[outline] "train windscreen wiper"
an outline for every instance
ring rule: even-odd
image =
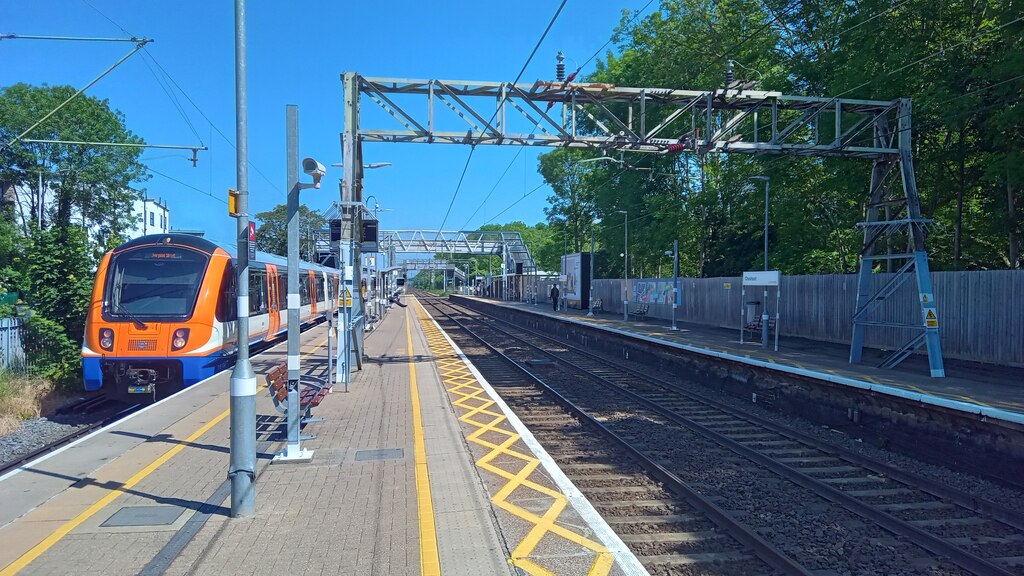
[[[132,320],[136,327],[143,330],[148,328],[148,325],[136,316],[130,312],[120,303],[114,304],[115,309],[118,313],[122,314]]]

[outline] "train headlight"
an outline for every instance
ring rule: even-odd
[[[189,328],[179,328],[174,331],[172,342],[172,350],[179,350],[187,344],[189,333]]]
[[[112,329],[108,328],[102,328],[99,332],[100,342],[100,346],[105,350],[110,351],[113,349],[114,339],[114,333]]]

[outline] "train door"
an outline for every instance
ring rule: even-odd
[[[277,334],[281,330],[280,321],[281,295],[279,292],[279,281],[278,283],[279,272],[277,266],[269,264],[267,265],[268,277],[269,317],[269,329],[268,338]]]

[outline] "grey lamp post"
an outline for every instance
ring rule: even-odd
[[[594,317],[593,304],[594,278],[595,252],[595,229],[601,222],[600,218],[595,217],[592,222],[591,233],[591,248],[589,268],[589,281],[588,304],[589,310],[587,316]]]
[[[567,299],[565,296],[565,291],[566,287],[564,283],[562,283],[560,295],[562,306],[563,311],[567,311]],[[564,267],[565,258],[567,254],[567,239],[566,230],[563,229],[562,233],[563,241],[563,255],[562,262]]]
[[[673,272],[672,315],[672,330],[678,330],[676,320],[676,311],[678,300],[679,281],[678,256],[678,240],[674,240],[672,251],[666,251],[665,254],[673,257]]]
[[[624,214],[624,250],[623,254],[624,262],[624,283],[623,306],[623,319],[628,321],[628,308],[629,286],[628,261],[628,211],[624,210],[619,210],[616,212]]]
[[[764,234],[764,270],[768,272],[768,243],[769,221],[769,194],[770,178],[767,176],[751,176],[749,180],[760,180],[765,182],[765,195]],[[768,289],[766,285],[763,290],[764,305],[762,309],[762,348],[768,348],[768,324],[769,316],[767,311],[768,299]]]
[[[230,428],[228,476],[231,480],[231,514],[233,518],[251,516],[255,511],[256,426],[256,379],[249,357],[249,244],[248,187],[248,119],[246,29],[246,0],[234,0],[235,44],[236,166],[237,188],[238,192],[236,230],[237,237],[236,298],[237,359],[231,373],[229,413]]]
[[[379,252],[374,258],[374,289],[373,293],[374,297],[374,310],[379,321],[383,316],[380,299],[381,285],[379,261]],[[364,203],[369,207],[369,201],[372,197],[374,201],[374,206],[372,209],[374,215],[374,219],[377,220],[379,211],[384,211],[387,209],[382,209],[375,195],[369,195],[364,199]],[[364,167],[382,167],[391,164],[389,163],[366,164]]]
[[[768,240],[769,218],[769,198],[770,178],[767,176],[751,176],[749,180],[760,180],[765,182],[765,204],[764,227],[764,270],[768,271]]]

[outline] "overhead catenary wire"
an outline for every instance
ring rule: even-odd
[[[517,84],[522,77],[533,58],[564,8],[568,0],[562,0],[554,14],[526,60],[513,83],[513,85]],[[441,224],[438,229],[437,237],[439,237],[450,214],[462,185],[472,159],[475,149],[474,145],[470,150],[459,180]],[[486,124],[490,125],[497,116],[508,95],[505,94],[497,105],[494,113]]]
[[[494,185],[482,201],[463,225],[463,230],[467,227],[474,217],[486,203],[511,168],[522,153],[526,146],[520,146],[516,153]],[[578,66],[572,76],[573,78],[577,74],[588,64],[598,56],[613,40],[609,39],[588,58],[583,64]],[[643,7],[638,10],[625,22],[624,26],[628,26],[647,9],[655,0],[649,0]],[[529,195],[536,191],[536,188],[523,196],[524,197]],[[529,136],[532,137],[536,132],[536,127]],[[485,221],[485,225],[493,220]],[[506,209],[501,212],[503,213],[508,210]],[[516,201],[517,204],[522,198]]]
[[[772,23],[798,4],[799,0],[790,0],[792,1],[769,22],[752,32],[735,44],[724,53],[727,54],[739,47],[771,27]],[[625,167],[618,172],[596,186],[596,188],[602,187],[622,174],[625,170]],[[543,184],[526,195],[518,199],[511,205],[497,214],[502,214],[544,185]],[[611,38],[606,43],[593,54],[584,64],[584,66],[594,59],[607,45],[611,43]],[[627,25],[648,7],[653,2],[649,2],[639,11],[627,22]],[[710,64],[693,76],[696,78],[703,74],[712,65]],[[649,110],[645,110],[641,118],[642,123]],[[494,221],[493,216],[487,223]],[[719,54],[719,59],[725,56]],[[582,66],[578,70],[582,70]]]
[[[581,65],[577,67],[577,73],[585,67],[592,61],[612,42],[613,38],[610,38],[599,48]],[[625,23],[623,27],[629,26],[634,20],[647,10],[647,9],[655,0],[649,0],[645,5],[634,13]]]
[[[157,75],[156,71],[150,63],[151,57],[145,49],[142,54],[142,60],[169,100],[194,135],[201,145],[206,146],[202,138],[187,115],[179,100],[174,96],[172,92],[168,87],[166,81]]]
[[[212,198],[223,204],[227,205],[227,202],[223,199],[199,188],[189,184],[183,181],[147,166],[146,170],[151,173],[175,182],[181,185]]]
[[[779,13],[773,13],[773,18],[768,22],[750,33],[726,50],[710,63],[694,75],[694,81],[707,71],[715,60],[719,60],[770,28],[780,18],[798,5],[799,0],[791,0]],[[499,215],[504,214],[507,210],[516,205],[524,198],[532,194],[544,184],[515,201],[489,220],[485,224],[492,222]],[[627,168],[623,168],[595,186],[597,190],[606,185],[622,174]],[[611,39],[598,49],[592,57],[585,62],[584,66],[596,57],[611,41]],[[648,2],[642,10],[633,15],[634,20],[652,2]],[[650,110],[648,108],[641,117],[641,123]]]
[[[869,85],[874,84],[896,73],[904,71],[977,39],[986,34],[997,31],[1022,20],[1023,16],[990,29],[982,30],[971,38],[952,46],[946,47],[893,70],[888,71],[843,92],[832,100]],[[919,130],[927,130],[942,123],[949,118],[974,115],[999,106],[1011,105],[1024,101],[1024,98],[1012,98],[961,112],[915,127]],[[941,105],[1001,86],[1020,79],[1023,75],[1019,75],[954,97],[940,103]],[[838,33],[841,35],[858,28],[879,17],[895,10],[910,0],[904,0],[889,8],[876,13],[865,20]],[[603,187],[623,173],[622,169],[594,187]],[[524,198],[520,198],[500,212],[488,222],[492,221],[520,202]],[[630,219],[635,222],[647,219],[657,214],[649,213]],[[767,159],[768,162],[779,161],[788,156],[777,156]],[[606,231],[623,226],[619,224],[605,226]],[[749,40],[748,36],[729,50],[734,49]],[[788,8],[775,15],[773,22],[788,10]],[[762,33],[770,24],[758,30],[754,34]],[[527,193],[532,194],[543,186],[542,185]],[[906,129],[893,130],[893,134],[897,134]],[[702,69],[698,76],[708,69],[710,65]]]
[[[206,121],[213,130],[233,149],[237,149],[235,142],[229,138],[224,133],[195,102],[188,93],[179,85],[171,74],[164,68],[153,54],[143,47],[144,55],[149,57],[153,63],[177,91],[181,93],[189,103]],[[259,169],[252,160],[248,160],[248,164],[270,187],[276,194],[282,197],[286,196],[280,186],[276,184]],[[126,34],[131,35],[126,29],[97,8],[87,0],[80,0],[102,17]],[[197,139],[202,140],[197,133]]]

